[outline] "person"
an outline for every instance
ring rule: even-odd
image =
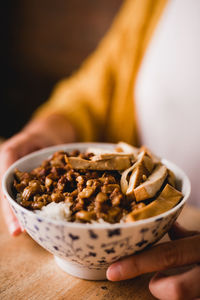
[[[83,64],[81,68],[68,79],[64,79],[58,83],[48,101],[38,108],[29,122],[21,131],[3,144],[0,153],[0,173],[1,177],[10,164],[27,153],[47,146],[78,141],[92,141],[117,142],[121,140],[134,145],[145,144],[157,154],[175,161],[189,174],[192,182],[192,191],[191,203],[199,205],[198,192],[198,184],[200,159],[198,151],[199,147],[199,127],[200,65],[199,55],[200,49],[200,20],[199,16],[200,4],[199,0],[126,0],[108,32],[95,51]],[[156,245],[142,252],[123,259],[111,265],[107,271],[108,280],[117,281],[135,277],[146,272],[160,271],[178,266],[188,265],[193,266],[187,271],[178,275],[166,276],[159,272],[151,279],[149,287],[153,295],[160,299],[194,299],[200,296],[200,233],[193,231],[188,231],[176,223],[169,233],[172,241]],[[2,195],[2,206],[6,222],[12,236],[20,233],[21,229],[7,202]]]

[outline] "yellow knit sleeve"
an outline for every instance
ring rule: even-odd
[[[76,129],[81,141],[105,141],[116,142],[120,140],[136,144],[137,136],[137,125],[134,104],[133,93],[135,81],[139,67],[150,38],[164,7],[167,0],[126,0],[114,21],[110,29],[99,45],[94,53],[86,60],[78,71],[68,79],[63,80],[57,84],[49,100],[45,103],[35,112],[34,117],[39,117],[55,113],[59,113],[67,117]]]

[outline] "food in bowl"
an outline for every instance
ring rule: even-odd
[[[112,153],[118,151],[135,154],[136,159],[139,151],[141,152],[148,149],[136,149],[125,144],[120,145],[104,143],[75,143],[52,146],[32,153],[20,159],[10,166],[4,175],[2,181],[2,185],[3,191],[21,225],[32,238],[41,246],[54,255],[57,265],[66,272],[74,276],[91,280],[102,280],[106,279],[106,269],[111,263],[142,250],[160,240],[163,236],[170,228],[181,212],[189,197],[191,189],[189,180],[186,174],[177,166],[173,163],[164,159],[160,159],[164,165],[175,174],[176,184],[175,188],[182,192],[183,197],[177,205],[173,203],[174,207],[162,213],[156,212],[154,216],[140,219],[136,222],[125,222],[125,219],[113,224],[106,222],[101,219],[94,221],[81,223],[80,221],[68,222],[60,217],[64,211],[58,207],[66,205],[64,201],[58,203],[52,202],[41,209],[27,209],[16,202],[17,192],[13,193],[13,186],[15,169],[28,173],[42,164],[42,162],[58,151],[62,150],[66,152],[71,153],[74,149],[78,149],[82,153],[87,153],[93,151],[95,156],[101,154],[103,148],[103,153]],[[131,171],[125,177],[125,190],[130,181]],[[49,209],[48,215],[43,215],[43,209]],[[169,175],[168,179],[173,185],[173,176]],[[155,162],[157,157],[152,156]],[[125,171],[120,171],[120,176]],[[53,204],[53,208],[47,208]]]
[[[165,166],[158,157],[153,154],[145,147],[136,148],[122,142],[118,143],[113,151],[95,148],[89,148],[83,152],[75,150],[70,153],[62,150],[56,152],[39,166],[28,172],[23,172],[17,169],[15,170],[14,177],[13,190],[16,197],[16,201],[22,206],[40,215],[47,216],[59,220],[64,220],[69,222],[90,223],[121,223],[132,222],[158,215],[172,208],[179,203],[183,196],[176,186],[176,179],[174,173]]]

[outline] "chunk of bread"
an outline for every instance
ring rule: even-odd
[[[95,161],[83,159],[78,157],[66,157],[66,162],[70,164],[74,170],[75,169],[80,170],[80,169],[87,170],[115,170],[122,171],[130,167],[131,165],[131,161],[129,157],[129,156],[122,157],[120,156],[116,156],[109,159]]]
[[[168,184],[167,183],[165,187],[163,190],[157,198],[152,202],[144,207],[137,209],[133,211],[127,215],[125,221],[127,222],[131,222],[135,221],[152,217],[163,213],[174,207],[182,199],[183,195],[183,194]]]
[[[167,169],[165,165],[158,164],[155,168],[151,174],[144,183],[140,184],[139,186],[134,189],[135,198],[137,202],[151,198],[155,196],[156,194],[160,189],[164,181],[168,174]]]

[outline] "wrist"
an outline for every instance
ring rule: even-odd
[[[33,119],[24,127],[23,132],[27,134],[38,135],[43,136],[44,138],[49,140],[49,143],[54,144],[67,143],[74,142],[78,141],[76,132],[72,124],[63,115],[59,114],[51,114],[51,115],[43,117],[41,117]]]

